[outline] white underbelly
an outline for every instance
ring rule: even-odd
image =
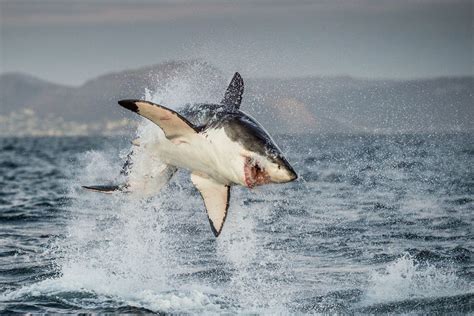
[[[243,149],[239,144],[230,140],[222,129],[209,131],[205,134],[195,134],[184,139],[181,142],[178,140],[174,142],[164,139],[157,145],[157,152],[160,159],[170,165],[186,169],[192,172],[197,172],[206,175],[218,182],[229,185],[232,184],[244,184],[244,175],[243,173],[244,159],[241,153]]]

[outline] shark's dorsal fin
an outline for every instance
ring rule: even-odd
[[[191,179],[203,198],[211,228],[215,236],[218,237],[221,231],[226,218],[230,199],[230,186],[218,183],[213,180],[194,173],[191,175]]]
[[[236,72],[233,77],[226,91],[223,99],[221,102],[221,104],[234,109],[239,109],[242,100],[242,96],[244,91],[244,83],[242,78],[238,72]]]
[[[171,140],[178,137],[199,132],[197,128],[178,113],[165,107],[148,101],[140,100],[122,100],[118,101],[119,105],[132,111],[148,119],[160,127],[163,131],[166,137]]]

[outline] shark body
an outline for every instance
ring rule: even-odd
[[[145,100],[122,100],[118,102],[121,106],[150,120],[162,129],[165,137],[154,146],[153,153],[166,165],[159,173],[160,185],[165,184],[179,167],[191,171],[191,179],[203,198],[212,231],[216,237],[221,233],[229,206],[231,185],[240,185],[250,188],[263,184],[291,182],[297,178],[296,173],[265,129],[253,118],[240,110],[244,86],[241,76],[236,72],[220,104],[199,104],[188,106],[179,113],[160,105]],[[123,186],[85,186],[84,188],[101,192],[127,191],[131,185]],[[132,164],[126,161],[123,171],[125,175]]]

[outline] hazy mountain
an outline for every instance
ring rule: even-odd
[[[293,133],[382,132],[423,132],[472,131],[474,116],[474,77],[445,78],[402,81],[390,80],[368,80],[345,77],[325,78],[269,79],[248,79],[243,73],[246,89],[242,108],[260,120],[271,132]],[[0,76],[0,135],[116,133],[124,130],[128,124],[124,118],[134,117],[116,105],[117,100],[127,98],[144,98],[147,89],[152,92],[157,91],[157,97],[164,105],[175,106],[190,102],[215,102],[219,101],[232,74],[222,74],[219,70],[204,62],[196,61],[170,62],[144,68],[103,75],[88,81],[81,86],[73,87],[50,83],[24,74],[4,74]]]
[[[31,107],[40,106],[43,110],[45,105],[49,102],[48,98],[53,98],[59,92],[65,92],[67,95],[68,87],[47,82],[37,78],[32,77],[28,75],[17,73],[8,73],[6,74],[0,75],[0,115],[4,115],[23,107]]]

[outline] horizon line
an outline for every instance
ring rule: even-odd
[[[296,76],[245,76],[246,79],[253,80],[290,80],[313,79],[348,79],[370,81],[383,81],[402,82],[428,80],[453,79],[470,78],[474,78],[474,74],[461,74],[408,77],[393,77],[377,76],[371,77],[346,74],[341,73],[328,75],[320,74]],[[70,84],[60,83],[28,72],[20,71],[4,71],[0,70],[0,77],[11,75],[17,75],[26,76],[52,84],[70,87],[80,87],[88,82],[104,76],[112,75],[116,75],[127,72],[144,70],[166,64],[173,63],[182,63],[191,62],[194,60],[170,60],[133,68],[126,68],[102,73],[87,79],[78,84]],[[211,63],[204,61],[203,63],[213,66]]]

